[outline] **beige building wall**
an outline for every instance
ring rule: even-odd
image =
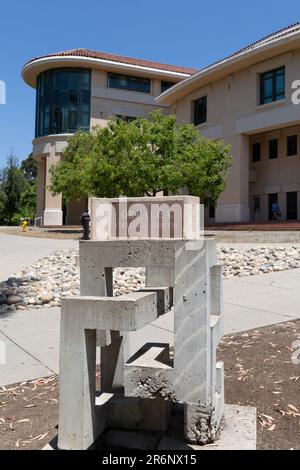
[[[168,115],[171,108],[167,105],[158,105],[154,98],[161,93],[161,81],[179,82],[182,77],[161,75],[155,72],[155,76],[148,72],[138,73],[128,71],[124,65],[124,70],[116,73],[142,76],[151,80],[150,94],[110,88],[107,85],[107,76],[109,69],[91,68],[91,91],[90,130],[98,126],[102,127],[106,125],[109,119],[116,117],[117,115],[133,117],[146,117],[151,110],[160,109]],[[70,134],[60,134],[37,138],[33,142],[33,154],[38,163],[38,190],[37,217],[41,217],[45,226],[59,226],[65,223],[69,225],[78,225],[80,221],[80,215],[86,207],[86,200],[72,202],[63,211],[61,195],[53,196],[49,189],[50,181],[50,168],[61,160],[63,150],[67,144],[67,140]]]
[[[108,120],[118,115],[132,117],[146,117],[148,113],[156,109],[162,109],[164,113],[169,113],[170,107],[168,106],[158,105],[155,101],[155,97],[159,95],[161,91],[161,79],[151,79],[151,94],[108,88],[107,85],[107,71],[98,70],[92,70],[91,87],[91,129],[98,126],[102,127],[105,126]]]
[[[278,194],[278,200],[283,219],[287,218],[287,193],[296,192],[300,195],[300,155],[299,151],[300,139],[300,126],[296,126],[251,136],[250,141],[250,170],[251,174],[250,185],[250,200],[251,220],[263,221],[269,219],[269,194]],[[298,155],[287,156],[287,137],[295,135],[298,137]],[[261,160],[258,162],[253,162],[251,156],[251,146],[256,143],[260,143],[261,149]],[[269,141],[275,139],[278,141],[278,158],[274,159],[269,159]],[[260,197],[260,211],[254,212],[254,197]],[[298,200],[298,219],[300,219],[300,205]]]
[[[280,192],[284,192],[291,185],[296,184],[295,180],[300,180],[300,155],[290,159],[280,157],[277,162],[269,162],[263,161],[253,166],[250,162],[250,136],[279,129],[282,134],[281,146],[284,140],[284,128],[300,124],[300,106],[292,105],[292,82],[300,77],[300,48],[262,62],[255,64],[222,78],[194,91],[179,99],[173,106],[179,123],[193,122],[193,101],[207,94],[207,122],[197,127],[201,134],[212,139],[222,139],[232,147],[233,164],[227,179],[227,188],[218,201],[216,212],[216,222],[248,221],[251,217],[251,196],[257,189],[265,193],[270,185],[280,187]],[[285,99],[265,105],[259,105],[260,94],[259,79],[261,73],[281,67],[286,66],[285,93]],[[250,170],[256,170],[257,183],[253,186],[249,179],[254,178]],[[266,210],[260,216],[266,219]]]

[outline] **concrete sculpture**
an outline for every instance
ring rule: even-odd
[[[126,227],[133,222],[137,230],[136,237],[129,238],[127,231],[112,233],[112,211],[120,209],[118,200],[94,200],[90,202],[92,226],[92,240],[80,242],[80,274],[81,296],[64,299],[62,305],[60,360],[59,432],[58,445],[59,449],[88,449],[108,428],[133,429],[141,431],[165,432],[168,428],[173,403],[181,403],[184,407],[184,434],[186,442],[194,444],[205,444],[213,441],[222,416],[224,401],[224,379],[223,364],[216,361],[217,346],[222,334],[222,272],[217,260],[214,240],[204,240],[199,231],[199,199],[183,196],[165,198],[141,198],[137,201],[129,198],[127,202],[130,211],[114,218],[116,225]],[[174,345],[158,343],[145,336],[143,346],[134,351],[130,345],[132,333],[147,327],[168,312],[174,315]],[[113,298],[113,269],[118,267],[146,267],[146,288],[140,291]],[[101,393],[95,393],[96,345],[101,346]],[[159,215],[157,237],[151,238],[148,223],[146,232],[141,229],[147,215],[151,219],[154,213]],[[167,219],[162,219],[165,212],[152,206],[166,204],[170,211]],[[168,238],[160,236],[167,222],[173,227]],[[179,223],[182,227],[182,236],[178,237],[175,229]],[[96,223],[102,224],[97,233]],[[140,224],[135,222],[141,215]],[[143,204],[146,209],[143,216]]]

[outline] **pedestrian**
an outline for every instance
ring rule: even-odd
[[[83,240],[89,240],[89,231],[90,219],[89,210],[87,209],[82,213],[81,218],[81,222],[83,229]]]
[[[281,213],[279,205],[277,201],[274,201],[272,204],[272,220],[279,222],[279,221],[281,217]]]

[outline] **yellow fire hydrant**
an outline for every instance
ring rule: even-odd
[[[27,220],[23,220],[21,223],[22,232],[26,232],[27,230],[28,222]]]

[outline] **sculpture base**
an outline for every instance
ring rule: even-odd
[[[163,450],[167,451],[180,450],[192,450],[196,451],[211,450],[256,450],[256,408],[236,405],[225,405],[222,421],[214,443],[201,446],[186,443],[183,434],[183,424],[184,416],[183,407],[178,404],[175,408],[169,428],[166,434],[163,436],[159,433],[148,433],[140,431],[132,431],[114,428],[109,429],[105,431],[93,447],[94,450],[115,450],[119,449],[142,450]],[[49,444],[45,446],[43,450],[58,450],[56,436]]]

